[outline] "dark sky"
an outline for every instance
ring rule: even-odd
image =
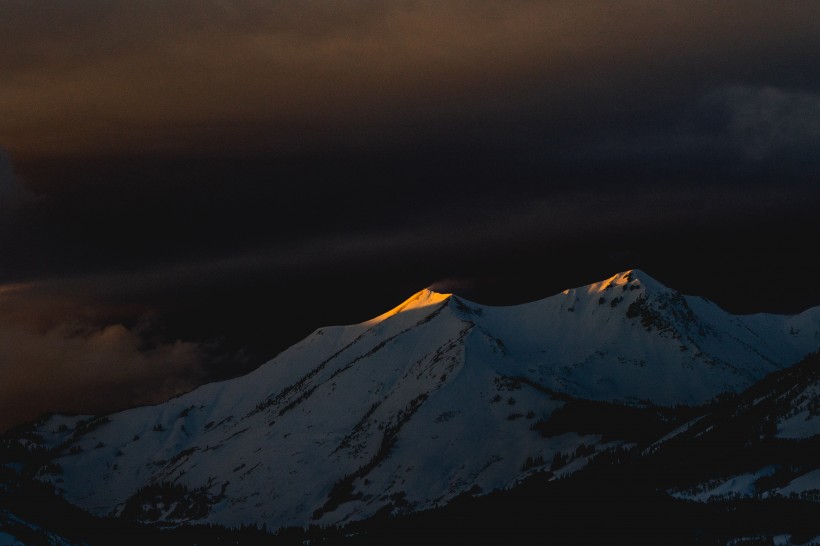
[[[0,430],[46,410],[97,411],[160,400],[205,381],[245,373],[321,325],[366,321],[429,284],[489,304],[509,304],[538,299],[636,266],[683,292],[705,295],[732,312],[795,312],[820,303],[818,252],[820,182],[820,4],[807,2],[414,1],[239,1],[1,0],[0,5],[0,403]]]

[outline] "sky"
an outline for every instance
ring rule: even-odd
[[[0,430],[49,411],[97,412],[157,402],[206,382],[246,373],[320,326],[365,321],[427,286],[489,304],[513,304],[538,299],[636,267],[683,292],[707,296],[729,311],[794,313],[820,303],[816,256],[820,218],[820,4],[808,2],[590,1],[370,1],[168,0],[164,2],[110,0],[0,0],[0,389]]]

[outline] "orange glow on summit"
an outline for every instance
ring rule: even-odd
[[[425,288],[412,296],[396,307],[364,323],[368,325],[376,324],[400,313],[436,305],[450,298],[453,294],[445,293],[439,293]]]

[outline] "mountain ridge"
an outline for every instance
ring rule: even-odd
[[[163,404],[132,409],[99,418],[54,416],[37,425],[29,445],[50,453],[50,463],[41,468],[39,479],[54,486],[69,501],[94,514],[165,523],[193,521],[233,525],[265,523],[270,529],[288,525],[333,524],[367,518],[385,508],[406,513],[439,506],[465,493],[509,488],[531,473],[551,469],[555,460],[566,460],[557,475],[575,472],[598,451],[630,445],[629,439],[569,431],[546,438],[538,431],[571,397],[643,406],[700,403],[721,393],[740,390],[766,374],[787,367],[820,345],[820,307],[795,316],[733,316],[704,299],[679,294],[639,270],[628,270],[604,280],[519,306],[487,307],[450,294],[423,289],[382,315],[355,325],[322,327],[246,376],[203,386]]]

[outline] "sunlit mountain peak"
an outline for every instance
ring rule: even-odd
[[[616,274],[604,280],[591,284],[586,287],[589,294],[603,293],[607,290],[619,287],[623,288],[626,286],[647,289],[662,289],[666,288],[665,286],[640,269],[631,269]]]
[[[366,322],[366,324],[375,324],[383,321],[391,317],[405,312],[432,306],[436,305],[445,301],[450,298],[453,294],[445,293],[441,293],[425,288],[416,293],[403,302],[399,305],[388,311]]]

